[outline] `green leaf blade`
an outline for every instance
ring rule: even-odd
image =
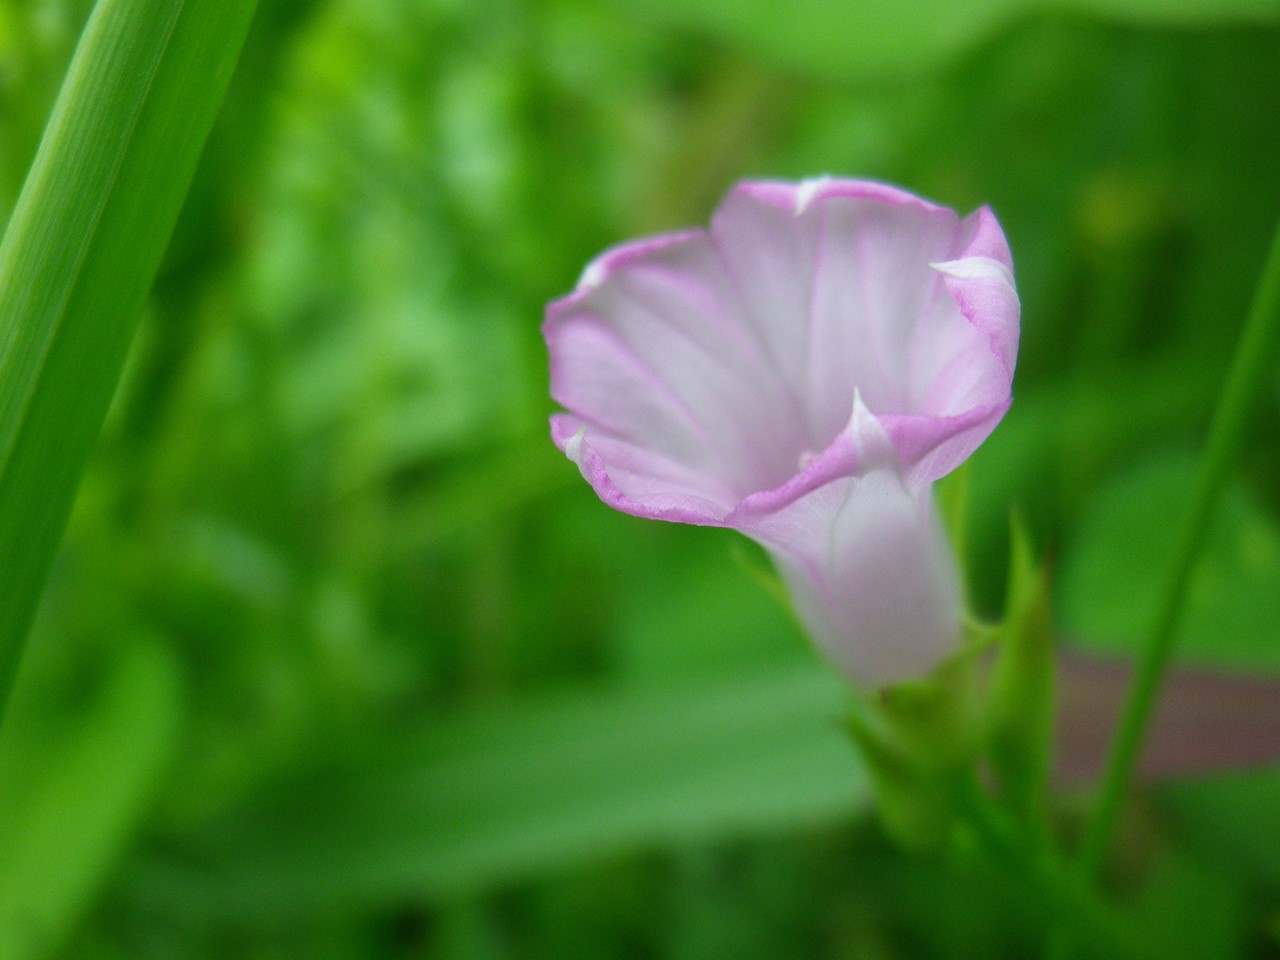
[[[256,0],[102,0],[91,15],[0,248],[0,568],[6,575],[0,594],[0,705],[7,699],[24,637],[63,530],[77,484],[113,396],[143,302],[152,283],[256,6]]]
[[[359,904],[391,904],[424,897],[447,898],[634,849],[729,838],[838,821],[867,808],[869,780],[839,725],[845,688],[832,672],[813,664],[703,680],[563,691],[543,699],[464,713],[406,733],[393,751],[374,751],[289,779],[177,841],[176,850],[146,856],[134,869],[131,895],[148,907],[239,922],[261,922]]]

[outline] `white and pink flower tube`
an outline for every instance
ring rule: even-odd
[[[893,187],[873,182],[827,178],[798,183],[741,182],[724,198],[709,227],[637,241],[607,251],[588,266],[574,292],[548,305],[544,331],[550,352],[552,397],[567,411],[551,417],[552,436],[607,505],[636,516],[737,529],[765,546],[790,590],[798,613],[821,650],[857,685],[874,687],[924,675],[961,642],[963,605],[956,563],[938,520],[929,485],[965,461],[1008,409],[1020,327],[1009,247],[994,215],[985,207],[966,218]]]

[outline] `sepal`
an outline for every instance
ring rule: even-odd
[[[1026,824],[1041,822],[1051,761],[1055,700],[1055,672],[1049,583],[1045,567],[1036,563],[1024,525],[1016,514],[1011,517],[1010,571],[1004,620],[998,629],[998,652],[993,671],[989,699],[989,758],[1008,806]]]
[[[959,652],[938,666],[928,677],[887,686],[856,701],[849,715],[848,728],[872,780],[880,816],[885,832],[903,847],[920,852],[938,851],[948,840],[959,811],[959,792],[970,780],[983,743],[983,717],[980,684],[980,662],[987,642],[975,635]]]

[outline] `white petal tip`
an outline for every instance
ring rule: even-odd
[[[568,458],[576,464],[581,465],[581,449],[585,432],[585,428],[580,428],[576,433],[565,441],[564,452]]]
[[[603,258],[597,258],[588,264],[581,275],[577,285],[578,289],[593,289],[599,286],[605,278],[607,271]]]
[[[1013,289],[1013,280],[1011,272],[1003,263],[991,258],[976,256],[949,261],[929,263],[930,267],[946,276],[960,280],[997,280]]]
[[[855,387],[851,416],[846,429],[853,442],[861,464],[866,470],[882,464],[896,464],[897,458],[890,439],[883,426],[875,415],[865,404],[859,390]]]
[[[850,422],[851,428],[856,431],[869,424],[879,424],[878,420],[866,405],[859,388],[855,386]]]
[[[818,193],[829,184],[831,179],[828,175],[804,180],[797,185],[795,215],[799,216],[804,213]]]

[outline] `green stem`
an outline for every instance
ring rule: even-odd
[[[1157,617],[1149,636],[1109,754],[1094,812],[1085,834],[1079,864],[1083,877],[1092,878],[1101,866],[1120,807],[1128,791],[1148,723],[1174,643],[1175,633],[1185,602],[1188,582],[1217,504],[1223,483],[1240,445],[1249,409],[1267,372],[1280,332],[1280,230],[1278,226],[1231,368],[1213,418],[1195,487],[1160,598]]]

